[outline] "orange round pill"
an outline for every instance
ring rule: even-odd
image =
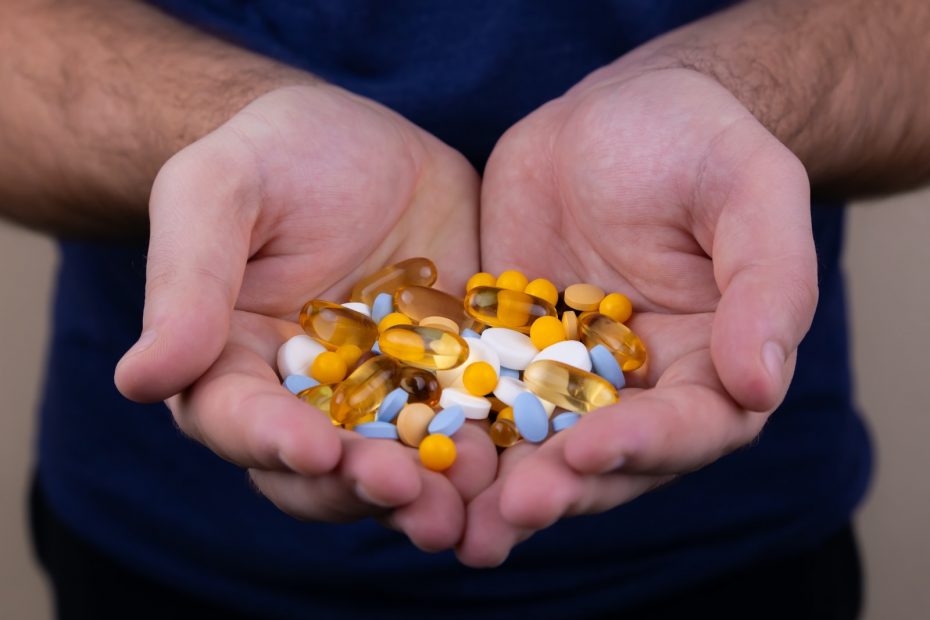
[[[570,340],[579,340],[578,318],[575,312],[570,310],[568,310],[563,312],[561,321],[565,332],[566,338]]]
[[[521,292],[523,292],[528,283],[528,279],[522,272],[515,270],[509,270],[502,273],[496,280],[496,286],[499,288]]]
[[[379,332],[383,332],[391,327],[398,325],[413,325],[413,320],[405,314],[398,312],[391,312],[382,318],[382,319],[378,325]]]
[[[498,382],[498,376],[491,364],[483,361],[479,361],[468,365],[465,369],[462,379],[465,388],[472,394],[476,396],[483,396],[493,391]]]
[[[525,288],[524,292],[547,301],[555,307],[558,303],[558,290],[552,282],[543,278],[538,278],[528,283]]]
[[[466,285],[466,292],[471,290],[480,286],[496,286],[497,279],[492,274],[484,272],[479,272],[470,277]]]
[[[544,316],[535,320],[531,326],[530,331],[530,338],[533,344],[537,349],[542,350],[551,345],[566,340],[566,334],[563,324],[558,318],[550,316]]]
[[[602,314],[606,315],[621,323],[624,323],[631,317],[633,309],[630,301],[625,295],[618,293],[611,293],[604,297],[599,304],[598,311]]]
[[[343,380],[347,373],[347,365],[343,357],[336,353],[327,351],[319,354],[314,360],[310,369],[310,375],[322,384],[330,384],[339,382]]]
[[[565,303],[570,307],[580,311],[588,311],[597,310],[599,305],[605,294],[602,289],[592,284],[581,283],[571,285],[565,289],[564,296]]]
[[[430,470],[439,472],[444,471],[449,468],[454,464],[456,457],[456,449],[455,444],[452,439],[445,435],[441,434],[432,434],[424,438],[420,443],[418,448],[420,459],[424,466]]]

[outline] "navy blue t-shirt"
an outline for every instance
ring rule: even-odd
[[[839,269],[843,212],[837,204],[812,207],[822,297],[810,333],[800,348],[796,376],[784,405],[774,414],[758,442],[670,486],[601,515],[564,520],[517,547],[505,565],[491,572],[459,566],[451,552],[427,555],[371,520],[347,525],[301,523],[286,516],[248,487],[245,473],[180,435],[164,405],[140,406],[122,399],[111,382],[115,363],[138,335],[143,304],[145,248],[63,242],[55,311],[55,326],[41,417],[39,479],[55,511],[82,536],[112,556],[174,586],[246,610],[281,617],[420,617],[479,613],[484,617],[562,617],[625,606],[749,563],[816,544],[847,522],[867,483],[871,459],[865,431],[851,404],[843,283]],[[156,3],[183,20],[249,48],[306,69],[334,83],[389,106],[459,150],[480,169],[497,139],[509,126],[589,73],[656,35],[725,6],[721,0],[620,0],[613,2],[301,2],[282,0],[161,0]]]

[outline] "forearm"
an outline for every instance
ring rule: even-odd
[[[81,0],[50,2],[19,0],[0,5],[0,81],[5,95],[0,99],[0,213],[27,225],[66,234],[114,235],[145,231],[149,190],[159,168],[175,152],[212,130],[254,98],[278,86],[314,81],[309,75],[225,43],[186,26],[143,3],[120,0]]]
[[[930,5],[924,0],[759,0],[746,2],[731,9],[668,34],[633,52],[636,61],[690,67],[715,78],[745,104],[750,111],[804,162],[815,188],[845,194],[880,192],[911,186],[930,180]]]

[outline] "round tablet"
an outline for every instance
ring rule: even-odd
[[[549,433],[548,417],[538,397],[531,393],[526,392],[517,396],[513,408],[514,421],[521,435],[528,441],[535,443],[543,441]]]
[[[365,315],[366,317],[371,318],[371,311],[370,307],[366,304],[362,302],[347,302],[342,304],[342,306],[360,313]]]
[[[464,338],[472,338],[479,339],[481,334],[469,328],[461,329],[461,333],[460,335]]]
[[[506,328],[488,328],[481,334],[481,341],[497,353],[501,365],[518,370],[522,370],[528,366],[534,356],[539,352],[528,335]]]
[[[433,417],[429,424],[427,429],[429,434],[441,434],[451,436],[463,426],[466,420],[463,408],[459,405],[455,405],[442,410]]]
[[[565,289],[564,294],[565,303],[570,307],[582,311],[590,311],[597,310],[601,301],[605,296],[604,290],[594,285],[585,283],[580,283],[571,285]]]
[[[397,419],[397,428],[400,439],[404,444],[414,448],[418,447],[420,443],[429,433],[428,428],[430,422],[436,415],[432,408],[425,404],[421,403],[413,403],[405,406],[401,411]]]
[[[573,412],[564,412],[552,418],[552,427],[554,432],[559,432],[572,426],[580,420],[580,414]]]
[[[618,390],[623,388],[625,384],[625,379],[619,364],[609,350],[603,345],[597,345],[588,352],[592,363],[594,372],[609,382]]]
[[[458,405],[463,409],[465,417],[469,419],[484,419],[488,417],[491,406],[490,400],[479,396],[475,396],[468,393],[463,389],[455,388],[444,388],[440,397],[440,406],[446,408],[452,407]]]
[[[520,378],[520,371],[514,369],[508,368],[502,366],[500,370],[500,377],[508,377],[518,379]]]
[[[393,298],[391,294],[387,293],[381,293],[374,299],[371,310],[371,318],[376,324],[380,324],[382,319],[393,312]]]
[[[301,374],[296,375],[291,375],[287,376],[283,383],[284,387],[292,393],[296,395],[303,391],[319,385],[319,382],[308,376]]]
[[[379,439],[398,439],[398,434],[397,427],[389,422],[375,421],[361,424],[354,427],[355,431],[368,438]]]
[[[562,323],[568,340],[578,340],[579,338],[578,320],[575,312],[567,309],[562,315]]]
[[[440,316],[430,316],[422,319],[417,323],[421,326],[432,327],[450,332],[455,334],[459,334],[459,327],[456,322],[446,317]]]
[[[576,340],[567,340],[550,345],[542,350],[533,358],[532,362],[543,360],[551,360],[560,362],[578,368],[587,372],[591,371],[592,363],[587,349],[584,344]]]
[[[514,378],[501,376],[495,389],[494,396],[506,405],[513,407],[517,397],[522,393],[531,393],[529,387],[521,380]],[[540,400],[548,416],[555,410],[555,405],[548,401],[540,399]]]
[[[409,398],[409,393],[402,388],[394,388],[384,399],[377,410],[376,419],[383,422],[391,422],[398,414],[407,403]]]
[[[468,357],[463,364],[451,369],[437,371],[436,376],[443,388],[448,387],[464,388],[463,377],[464,372],[467,367],[472,364],[480,361],[484,361],[491,365],[495,372],[499,375],[499,370],[501,365],[497,353],[478,338],[466,337],[462,339],[468,344],[469,350]]]
[[[301,334],[291,338],[282,344],[277,353],[277,368],[282,377],[305,374],[317,356],[327,350],[322,344],[305,334]]]

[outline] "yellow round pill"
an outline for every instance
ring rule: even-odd
[[[579,340],[578,318],[575,312],[567,309],[567,311],[563,312],[561,321],[566,335],[566,338],[570,340]]]
[[[362,356],[363,352],[359,347],[353,344],[345,344],[337,348],[335,352],[338,355],[343,359],[348,367],[354,366]]]
[[[496,280],[496,286],[499,288],[521,292],[523,292],[528,283],[528,279],[522,272],[515,270],[509,270],[502,273]]]
[[[524,292],[547,301],[555,307],[558,303],[558,290],[552,282],[543,278],[539,278],[530,282],[525,287]]]
[[[452,466],[456,458],[456,449],[455,444],[452,439],[445,435],[439,434],[431,434],[424,438],[420,443],[418,448],[420,459],[424,466],[429,469],[435,471],[440,472],[445,470]]]
[[[403,313],[397,312],[391,312],[382,318],[378,326],[379,331],[382,332],[393,326],[400,325],[412,325],[413,323],[412,319]]]
[[[469,279],[466,285],[466,292],[471,290],[480,286],[496,286],[497,279],[492,274],[485,272],[478,272]]]
[[[565,303],[570,307],[580,311],[590,311],[597,310],[600,303],[605,295],[602,289],[592,284],[582,283],[578,283],[570,286],[565,289],[564,296]]]
[[[550,316],[544,316],[535,320],[531,326],[530,331],[530,338],[533,344],[537,349],[541,350],[551,345],[566,339],[566,332],[562,322],[558,318]]]
[[[327,351],[317,355],[312,364],[310,370],[310,375],[322,384],[330,384],[339,382],[343,380],[347,373],[347,365],[343,357],[334,352]]]
[[[629,319],[632,314],[632,305],[629,299],[625,295],[618,293],[611,293],[602,299],[598,308],[599,312],[612,318],[617,322],[624,323]]]
[[[497,419],[500,420],[502,419],[509,420],[512,422],[514,421],[513,412],[513,407],[508,406],[503,409],[497,414]]]
[[[498,381],[498,376],[493,367],[487,362],[480,361],[468,365],[465,369],[462,379],[464,385],[467,391],[476,396],[483,396],[493,391],[497,385]]]

